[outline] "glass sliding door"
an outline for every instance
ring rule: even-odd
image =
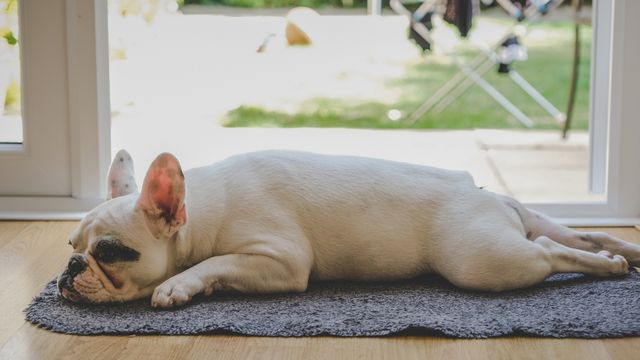
[[[7,61],[8,66],[2,66],[2,73],[7,72],[9,86],[5,90],[0,129],[0,215],[5,218],[36,217],[49,212],[65,213],[86,210],[97,204],[103,195],[104,180],[99,180],[108,162],[108,98],[108,71],[102,58],[107,56],[106,21],[106,6],[100,1],[77,1],[53,0],[49,1],[17,0],[1,3],[4,18],[2,28],[3,61]]]

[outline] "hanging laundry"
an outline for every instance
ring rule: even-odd
[[[510,36],[501,44],[500,48],[497,53],[499,61],[498,73],[507,74],[510,70],[510,65],[515,61],[526,61],[528,57],[527,49],[522,45],[516,36]]]
[[[447,0],[446,8],[443,19],[457,27],[462,37],[467,37],[468,33],[472,26],[472,19],[479,9],[479,0]]]
[[[532,2],[533,4],[542,15],[546,15],[552,2],[551,0],[533,0]]]
[[[523,11],[530,5],[530,1],[528,0],[511,0],[512,3],[522,11]]]

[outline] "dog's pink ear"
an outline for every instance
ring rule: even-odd
[[[137,205],[137,209],[141,210],[144,214],[151,233],[157,238],[164,237],[171,237],[180,227],[186,223],[185,194],[185,187],[184,176],[178,161],[174,156],[168,153],[162,153],[151,164],[145,177],[142,189]]]
[[[108,184],[108,189],[107,200],[121,196],[137,192],[138,190],[135,180],[133,161],[131,155],[124,149],[119,151],[114,158],[109,171],[107,180]]]

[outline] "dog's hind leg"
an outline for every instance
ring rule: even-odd
[[[526,209],[523,215],[523,223],[529,239],[535,239],[541,236],[546,236],[559,243],[568,247],[596,253],[604,250],[614,254],[622,255],[632,266],[640,266],[640,245],[634,244],[623,240],[603,232],[584,232],[575,230],[558,224],[554,222],[548,217],[534,210]]]
[[[614,254],[622,255],[632,266],[640,266],[640,245],[625,241],[603,232],[583,232],[572,229],[553,222],[550,218],[543,214],[525,207],[513,198],[501,195],[497,195],[504,205],[512,209],[517,213],[521,220],[526,234],[526,239],[533,240],[541,236],[546,236],[555,241],[565,246],[576,249],[597,253],[604,250]]]
[[[494,234],[490,241],[486,241],[485,234],[475,240],[481,246],[469,245],[458,251],[457,261],[440,263],[437,267],[440,274],[456,286],[467,289],[495,292],[523,288],[537,284],[554,273],[582,273],[597,276],[610,276],[626,274],[628,270],[628,262],[621,256],[603,252],[596,254],[586,251],[570,248],[556,242],[545,236],[541,236],[532,241],[527,240],[512,232],[507,231]]]
[[[620,255],[613,255],[605,250],[601,251],[597,254],[568,247],[558,243],[545,236],[541,236],[532,241],[547,250],[549,262],[551,266],[551,273],[560,273],[575,272],[598,276],[611,276],[620,275],[628,273],[628,264],[624,257]]]
[[[521,219],[526,235],[529,240],[534,240],[541,236],[546,236],[555,241],[565,246],[576,249],[597,253],[604,250],[614,254],[622,255],[632,266],[640,266],[640,245],[625,241],[603,232],[585,232],[579,231],[563,226],[552,221],[549,217],[534,210],[528,209],[514,199],[501,195],[497,195],[505,205],[511,208],[518,214]]]

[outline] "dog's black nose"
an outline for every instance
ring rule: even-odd
[[[88,264],[82,255],[76,254],[77,255],[72,255],[69,261],[67,268],[67,270],[69,277],[73,279],[76,275],[82,272],[87,268]]]

